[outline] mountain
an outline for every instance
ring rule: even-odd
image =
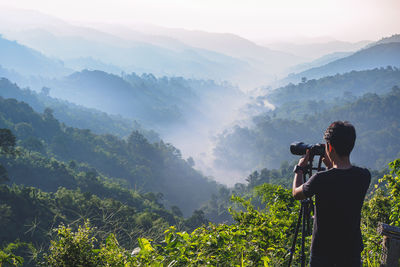
[[[113,116],[101,111],[87,108],[62,100],[50,97],[48,94],[50,93],[51,89],[47,88],[42,88],[42,92],[38,93],[27,88],[22,89],[3,77],[0,81],[0,96],[4,98],[13,98],[19,101],[22,101],[28,104],[37,112],[42,113],[49,107],[54,113],[54,116],[61,122],[72,127],[88,129],[97,134],[112,134],[124,138],[128,137],[132,131],[138,131],[146,137],[151,143],[160,141],[158,134],[153,131],[144,129],[138,122],[124,118],[120,116]]]
[[[135,73],[119,76],[100,71],[93,71],[85,70],[80,72],[76,72],[61,79],[47,81],[46,87],[51,88],[50,92],[52,96],[112,114],[119,114],[138,121],[145,126],[164,133],[173,127],[186,125],[195,118],[201,118],[201,121],[211,123],[216,120],[220,121],[220,116],[231,111],[236,106],[238,101],[242,101],[243,95],[237,88],[227,83],[219,84],[212,81],[207,81],[191,79],[185,79],[181,77],[165,77],[157,78],[151,74],[136,75]],[[218,104],[223,98],[226,102],[226,110],[217,110]]]
[[[54,33],[41,29],[31,29],[16,33],[9,33],[7,36],[18,40],[34,48],[39,49],[47,54],[66,60],[91,57],[96,60],[101,61],[108,65],[114,65],[122,69],[126,72],[139,72],[137,73],[149,72],[159,75],[181,75],[189,77],[208,77],[214,79],[228,79],[241,72],[246,70],[248,64],[244,61],[210,51],[188,48],[180,50],[173,50],[147,43],[136,41],[131,41],[95,30],[86,28],[72,27],[72,33],[65,35]]]
[[[128,36],[132,38],[139,35],[141,40],[145,40],[162,46],[175,47],[185,45],[192,47],[213,51],[243,60],[256,67],[265,69],[265,71],[275,73],[278,69],[282,71],[285,68],[303,60],[303,58],[286,52],[277,51],[257,44],[251,41],[237,35],[229,33],[215,33],[196,30],[188,30],[177,28],[167,28],[163,27],[146,25],[140,27],[130,26],[97,24],[98,29],[102,29],[110,33],[118,34],[118,36]]]
[[[333,75],[348,72],[354,70],[364,70],[390,66],[396,67],[400,67],[400,42],[391,42],[387,43],[382,43],[360,50],[353,54],[344,58],[339,59],[322,66],[314,68],[295,74],[291,74],[281,82],[286,83],[293,82],[298,83],[304,76],[308,79],[314,79],[330,75]]]
[[[298,84],[290,84],[271,91],[260,98],[266,100],[279,107],[283,104],[288,103],[306,101],[317,101],[334,102],[336,98],[351,98],[356,96],[360,96],[366,93],[376,93],[381,94],[386,93],[394,86],[400,86],[400,69],[395,67],[387,67],[385,68],[376,68],[371,70],[353,71],[342,74],[338,74],[317,79],[304,80]]]
[[[11,41],[4,38],[0,36],[0,65],[4,68],[18,73],[22,75],[29,76],[55,77],[65,75],[73,71],[64,66],[62,61],[57,60],[53,59],[47,57],[41,53],[23,45],[22,45],[15,41]]]
[[[107,177],[113,181],[122,181],[126,187],[134,188],[142,192],[161,192],[167,206],[177,205],[186,216],[190,214],[209,198],[216,189],[216,182],[211,181],[192,168],[194,162],[184,160],[179,150],[170,144],[162,142],[151,143],[137,131],[133,131],[125,140],[109,134],[99,135],[93,133],[87,129],[78,129],[60,123],[54,116],[52,110],[47,109],[42,113],[37,113],[26,103],[0,97],[0,128],[6,128],[11,130],[17,138],[18,145],[27,150],[28,157],[31,152],[33,159],[3,157],[3,165],[8,167],[8,174],[12,182],[38,187],[45,191],[54,191],[60,186],[71,188],[76,181],[66,174],[57,176],[49,175],[49,172],[62,167],[73,161],[72,165],[81,166],[81,171],[91,172],[90,182],[98,181],[97,177]],[[44,166],[51,163],[52,158],[61,163],[54,163],[53,169],[43,170]],[[32,160],[36,162],[32,167],[29,162]],[[41,175],[42,170],[47,175]]]
[[[335,52],[323,56],[319,58],[309,62],[303,63],[300,64],[289,68],[287,72],[292,73],[300,72],[313,68],[319,67],[327,64],[333,61],[349,56],[355,52]]]
[[[27,10],[20,10],[0,11],[0,31],[9,39],[16,40],[46,54],[70,63],[68,66],[80,68],[84,67],[116,73],[115,69],[121,69],[125,72],[152,73],[158,76],[182,76],[188,78],[206,79],[210,78],[217,81],[229,80],[244,86],[254,86],[264,84],[272,80],[287,67],[300,63],[303,59],[288,53],[276,51],[256,44],[237,35],[221,33],[213,33],[149,26],[142,27],[114,25],[92,25],[86,26],[70,24],[62,20],[43,14]],[[73,62],[81,58],[85,59],[92,58],[91,62],[86,61],[84,65]]]
[[[385,37],[378,41],[370,44],[366,46],[368,47],[366,48],[371,47],[378,44],[383,44],[392,43],[394,42],[399,43],[400,41],[400,34],[395,34],[389,37]]]
[[[92,57],[79,57],[77,58],[73,58],[64,60],[64,64],[69,68],[79,71],[86,70],[84,69],[91,70],[100,70],[109,73],[117,75],[119,75],[124,72],[124,69],[115,65],[107,63],[105,63],[100,60],[96,59]]]
[[[349,101],[337,101],[335,105],[323,110],[311,112],[306,112],[304,117],[296,119],[290,116],[286,118],[275,117],[273,111],[252,118],[253,124],[249,126],[236,126],[220,135],[214,152],[216,157],[215,166],[246,171],[264,168],[278,168],[283,161],[293,161],[299,158],[291,155],[289,149],[291,142],[302,141],[309,144],[323,143],[323,133],[330,123],[337,120],[348,120],[355,126],[357,133],[356,145],[351,158],[353,163],[357,165],[375,169],[381,169],[386,167],[387,162],[399,157],[400,145],[400,122],[398,114],[400,114],[400,87],[393,87],[391,91],[382,95],[371,93]],[[296,104],[301,107],[298,103],[292,103],[293,108]]]
[[[281,43],[268,43],[262,44],[276,50],[281,51],[302,57],[309,60],[314,60],[318,58],[322,57],[328,54],[339,52],[354,52],[364,47],[372,41],[361,41],[353,43],[329,39],[330,40],[303,40],[302,43],[293,43],[289,42]]]

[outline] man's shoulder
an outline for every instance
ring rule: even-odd
[[[364,168],[356,166],[351,167],[353,168],[353,170],[361,176],[368,178],[369,177],[370,179],[371,175],[370,171],[366,168]]]
[[[321,171],[315,174],[315,178],[319,179],[325,177],[335,177],[343,175],[349,175],[363,177],[370,179],[371,175],[369,170],[366,168],[359,167],[353,165],[351,168],[347,169],[340,169],[332,168],[327,170]]]
[[[315,174],[316,177],[322,177],[334,175],[335,170],[333,169],[335,168],[330,168],[332,169],[328,169],[320,171]]]

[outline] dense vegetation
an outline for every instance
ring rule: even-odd
[[[373,92],[378,94],[387,93],[394,86],[400,86],[400,69],[388,66],[384,68],[376,68],[371,70],[357,71],[352,71],[347,73],[328,76],[318,79],[308,79],[304,77],[302,82],[296,84],[290,84],[272,91],[265,96],[266,99],[275,105],[280,106],[285,103],[299,102],[306,101],[320,101],[322,100],[327,103],[332,102],[338,98],[353,98],[357,96],[361,96],[366,93]]]
[[[138,131],[146,137],[151,142],[159,141],[160,139],[157,133],[153,131],[144,129],[138,122],[115,115],[111,115],[94,109],[91,109],[58,99],[49,96],[51,89],[45,87],[38,93],[28,88],[22,89],[5,78],[0,78],[0,96],[4,98],[13,98],[19,101],[22,101],[30,105],[36,112],[43,113],[46,108],[53,110],[54,117],[61,122],[70,126],[83,129],[89,129],[95,133],[100,134],[112,134],[121,137],[127,137],[134,130]]]
[[[236,127],[221,134],[214,152],[217,158],[216,163],[227,168],[235,168],[249,171],[265,167],[276,168],[285,160],[293,160],[295,156],[289,156],[289,145],[295,141],[302,141],[312,144],[323,141],[322,137],[324,131],[333,120],[347,120],[354,124],[358,134],[357,141],[352,157],[356,164],[374,169],[382,169],[387,162],[399,156],[400,149],[399,144],[400,131],[399,124],[400,91],[399,87],[393,87],[390,92],[382,95],[369,93],[349,101],[338,102],[328,108],[321,111],[315,110],[298,119],[294,119],[290,114],[298,112],[295,103],[293,110],[285,110],[289,115],[284,114],[284,109],[278,107],[276,111],[272,111],[253,117],[253,126],[247,127]],[[306,107],[315,108],[312,102],[299,107]],[[273,114],[280,114],[278,117]]]
[[[255,187],[255,194],[266,204],[265,208],[257,209],[249,201],[239,197],[232,197],[232,201],[242,205],[242,210],[230,210],[235,221],[232,225],[221,224],[217,225],[213,224],[203,225],[192,232],[180,231],[174,227],[167,228],[160,240],[153,240],[149,238],[142,237],[138,239],[138,247],[131,252],[118,243],[118,238],[113,234],[109,234],[107,238],[101,238],[102,231],[95,227],[88,221],[78,227],[61,225],[56,228],[57,235],[53,237],[49,250],[40,251],[34,250],[35,259],[42,264],[53,266],[74,266],[78,265],[93,266],[186,266],[190,265],[235,266],[281,266],[287,263],[296,220],[299,202],[293,199],[290,191],[276,185],[265,184]],[[391,172],[383,177],[368,196],[363,208],[361,227],[365,246],[362,256],[365,266],[378,266],[382,256],[381,239],[376,230],[379,222],[389,223],[400,227],[400,158],[390,163]],[[6,247],[3,252],[5,259],[11,260],[17,257]],[[294,259],[295,266],[299,261],[300,237],[296,243],[296,251]],[[307,236],[306,241],[308,246],[311,238]]]
[[[18,185],[0,185],[0,238],[1,242],[0,246],[5,248],[0,252],[0,263],[19,264],[23,262],[22,257],[13,255],[14,249],[26,258],[42,254],[42,249],[47,247],[52,237],[52,228],[61,224],[78,225],[88,220],[99,230],[95,234],[100,238],[105,238],[112,233],[126,247],[133,247],[137,245],[137,237],[148,236],[155,240],[159,240],[165,228],[175,225],[181,229],[189,231],[207,222],[201,211],[195,211],[192,217],[184,219],[180,210],[177,206],[173,206],[170,211],[163,206],[163,194],[146,193],[130,190],[123,184],[98,174],[95,169],[89,168],[87,164],[71,161],[67,164],[52,158],[46,158],[42,154],[16,145],[16,138],[9,129],[0,129],[0,146],[1,160],[0,167],[2,184],[10,180],[14,183],[34,184],[36,187],[29,187]],[[45,192],[37,188],[44,188],[52,192]],[[28,247],[30,252],[25,251]]]
[[[62,79],[46,81],[45,86],[51,88],[50,95],[112,114],[119,114],[125,117],[137,120],[143,125],[148,128],[154,129],[158,132],[169,130],[180,125],[189,123],[193,120],[217,119],[220,113],[230,112],[228,106],[241,100],[242,94],[239,89],[227,83],[217,83],[211,80],[205,80],[185,79],[181,77],[156,77],[152,74],[143,74],[139,76],[133,73],[120,76],[100,71],[83,70],[72,74]],[[226,101],[226,109],[217,109],[222,100]]]
[[[180,151],[171,145],[161,142],[151,144],[137,131],[132,132],[126,141],[112,135],[97,135],[88,130],[82,130],[61,124],[55,119],[51,110],[47,109],[41,114],[34,112],[31,107],[24,103],[11,99],[0,98],[0,128],[9,128],[17,136],[18,144],[28,151],[18,158],[3,158],[2,162],[8,166],[11,181],[41,188],[46,191],[55,191],[59,185],[73,189],[72,180],[64,168],[73,160],[77,166],[85,166],[85,171],[90,171],[95,178],[99,175],[120,179],[130,187],[143,192],[158,192],[162,193],[166,204],[170,206],[175,205],[179,206],[186,217],[203,202],[207,201],[210,195],[217,190],[215,182],[209,181],[192,167],[193,162],[182,159]],[[53,157],[65,163],[60,164],[52,160]],[[58,173],[52,172],[59,169]]]

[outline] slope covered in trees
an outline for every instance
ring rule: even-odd
[[[112,134],[121,137],[127,137],[134,130],[138,131],[146,137],[151,142],[159,141],[160,139],[157,133],[150,130],[146,130],[136,121],[124,118],[120,116],[115,116],[93,109],[86,108],[69,102],[54,98],[48,96],[52,89],[44,87],[40,93],[33,91],[28,88],[22,89],[5,78],[0,78],[0,96],[4,98],[13,98],[19,101],[22,101],[30,105],[36,112],[43,113],[46,108],[50,108],[53,112],[54,117],[62,123],[74,127],[84,129],[89,129],[95,133],[100,134]]]
[[[357,140],[355,148],[352,154],[352,160],[359,165],[379,169],[384,167],[387,162],[399,156],[400,131],[398,114],[400,113],[400,87],[393,87],[389,93],[379,95],[370,93],[350,102],[336,105],[319,113],[307,115],[300,119],[296,120],[288,118],[273,118],[273,112],[253,118],[254,126],[250,127],[241,127],[237,126],[231,130],[221,134],[214,152],[217,157],[217,164],[231,168],[235,168],[249,171],[266,167],[271,168],[276,168],[285,160],[291,160],[295,157],[289,154],[289,145],[295,141],[302,141],[312,144],[323,141],[323,132],[333,120],[347,120],[354,124],[357,131]]]
[[[388,92],[394,86],[400,86],[400,69],[393,67],[386,67],[384,68],[376,68],[371,70],[357,71],[352,71],[347,73],[324,77],[319,79],[304,79],[303,82],[296,84],[290,84],[286,86],[275,89],[263,97],[275,105],[279,106],[287,102],[314,101],[324,100],[326,102],[331,102],[335,100],[335,98],[344,98],[348,99],[355,96],[359,96],[371,92],[380,94]]]
[[[157,78],[151,74],[144,74],[139,76],[134,73],[119,76],[99,71],[85,70],[81,72],[76,72],[62,79],[49,81],[44,84],[51,89],[51,95],[63,99],[112,114],[119,114],[125,117],[137,120],[146,127],[154,129],[158,132],[175,126],[188,124],[194,119],[217,119],[222,115],[231,112],[231,106],[237,106],[243,96],[239,89],[227,83],[217,83],[212,81],[185,79],[181,77],[165,77]],[[222,98],[227,103],[226,109],[222,110],[217,108]]]
[[[80,164],[86,164],[89,169],[94,167],[96,173],[100,173],[105,176],[125,180],[130,187],[145,192],[162,192],[167,205],[178,205],[185,215],[189,215],[192,211],[209,198],[210,194],[216,190],[216,183],[208,180],[198,172],[191,168],[191,164],[181,158],[180,151],[170,144],[162,142],[151,144],[137,131],[132,132],[126,141],[112,135],[97,135],[88,130],[82,130],[61,124],[54,118],[51,110],[46,109],[43,114],[36,113],[28,104],[11,99],[0,98],[0,128],[9,128],[17,136],[18,144],[30,151],[35,151],[47,157],[53,157],[64,162],[74,161]],[[57,175],[42,175],[35,170],[42,164],[43,160],[39,158],[30,163],[15,161],[10,162],[9,175],[18,177],[18,173],[25,179],[22,183],[32,186],[40,186],[45,191],[50,190],[47,186],[54,184],[53,190],[58,181]],[[26,174],[20,173],[25,168],[33,168],[27,172],[35,178],[29,179]],[[48,177],[54,179],[54,183],[49,182],[43,183],[41,182]],[[44,171],[49,171],[48,166],[44,166]]]
[[[230,210],[235,221],[232,225],[220,224],[214,224],[204,225],[191,232],[180,231],[174,227],[167,228],[161,241],[154,240],[144,237],[138,238],[138,247],[132,250],[119,244],[115,234],[109,234],[107,239],[102,238],[102,231],[92,226],[87,222],[79,227],[61,225],[56,228],[57,234],[53,239],[48,249],[35,254],[35,261],[43,265],[60,266],[82,265],[91,266],[154,266],[163,265],[185,266],[192,265],[235,266],[286,266],[289,260],[290,248],[294,235],[298,211],[300,207],[299,202],[293,199],[290,191],[279,186],[268,184],[263,184],[255,188],[255,194],[262,200],[264,207],[256,208],[249,201],[239,197],[232,197],[232,201],[242,206],[241,210]],[[400,195],[400,158],[389,164],[391,169],[390,174],[383,177],[380,182],[367,197],[362,210],[361,226],[364,248],[361,254],[364,266],[378,266],[382,259],[382,237],[376,232],[379,221],[400,227],[399,199]],[[300,237],[295,241],[294,266],[300,265]],[[8,253],[8,258],[17,257],[10,253],[10,245],[2,253]],[[306,236],[306,248],[310,245],[311,237]],[[305,249],[306,258],[309,259],[309,250]]]

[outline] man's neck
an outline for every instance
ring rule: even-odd
[[[338,157],[337,159],[333,160],[333,168],[342,169],[348,169],[352,167],[352,165],[350,161],[349,157]]]

